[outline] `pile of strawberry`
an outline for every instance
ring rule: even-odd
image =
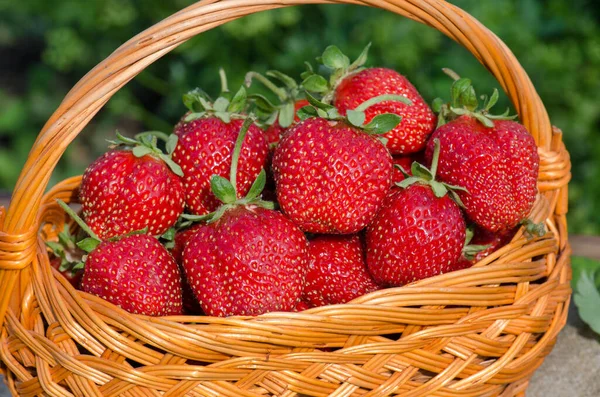
[[[246,87],[258,81],[273,91],[278,103],[242,88],[232,95],[222,72],[222,93],[215,101],[198,88],[183,96],[188,110],[169,135],[152,131],[128,138],[118,134],[109,151],[90,165],[83,176],[79,194],[83,221],[65,203],[60,203],[87,235],[83,240],[63,232],[58,242],[48,243],[54,252],[53,264],[67,274],[76,287],[111,302],[132,313],[154,316],[204,313],[211,316],[256,315],[273,311],[293,311],[324,305],[344,303],[367,293],[468,267],[507,243],[526,220],[537,194],[538,157],[536,144],[524,126],[504,115],[492,116],[489,111],[498,99],[498,92],[480,102],[469,80],[447,71],[454,79],[450,102],[435,100],[431,109],[407,78],[388,68],[365,68],[368,46],[353,64],[337,47],[329,46],[318,60],[324,75],[315,72],[309,64],[300,84],[286,75],[272,70],[265,76],[252,72],[247,73]]]

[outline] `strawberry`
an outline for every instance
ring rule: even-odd
[[[309,262],[306,282],[303,293],[303,298],[311,307],[345,303],[355,298],[378,289],[377,285],[367,271],[365,261],[362,242],[358,235],[320,235],[309,242]]]
[[[364,126],[364,113],[357,111],[343,119],[331,105],[326,105],[309,95],[308,99],[312,106],[303,108],[299,112],[303,120],[290,128],[277,147],[273,159],[273,166],[277,195],[281,209],[304,231],[315,233],[350,234],[361,230],[372,220],[391,186],[392,162],[390,154],[379,140],[370,134],[381,134],[394,127],[400,119],[394,115],[383,115]],[[328,118],[318,117],[314,115],[321,115]]]
[[[217,175],[211,177],[212,192],[224,203],[209,219],[209,223],[200,226],[188,242],[183,254],[183,264],[187,278],[204,312],[211,316],[258,315],[272,311],[290,311],[296,306],[301,294],[307,270],[307,242],[303,233],[284,215],[269,208],[269,204],[261,200],[259,195],[264,187],[266,176],[264,169],[259,175],[246,196],[240,199],[236,188],[237,162],[241,146],[251,122],[250,117],[244,124],[237,138],[229,180]]]
[[[231,101],[222,96],[213,103],[201,90],[193,90],[184,97],[184,102],[192,112],[185,115],[175,127],[174,132],[179,139],[173,153],[173,160],[182,168],[184,176],[185,200],[188,209],[192,214],[203,215],[212,212],[219,206],[219,202],[210,191],[210,177],[214,174],[223,176],[228,174],[231,165],[234,146],[238,132],[243,123],[241,111],[245,109],[246,93],[242,87]],[[250,186],[265,164],[268,148],[264,133],[253,123],[248,130],[248,139],[244,142],[240,157],[240,165],[238,169],[238,188],[241,196],[247,193]]]
[[[129,139],[117,134],[121,142],[130,146],[114,148],[92,163],[86,170],[82,178],[79,195],[84,217],[92,230],[103,240],[146,228],[149,234],[160,235],[168,230],[177,220],[183,211],[184,204],[183,185],[178,174],[182,171],[170,159],[156,148],[156,139],[143,134],[140,140]]]
[[[523,125],[511,120],[506,120],[504,116],[491,116],[488,112],[498,98],[497,91],[487,100],[483,110],[477,110],[478,104],[477,97],[468,79],[458,79],[453,85],[453,103],[441,106],[437,103],[442,124],[431,137],[440,140],[442,147],[439,159],[438,174],[441,181],[462,186],[467,189],[458,193],[465,206],[465,210],[469,218],[479,226],[493,232],[509,230],[518,225],[531,212],[537,193],[537,180],[539,165],[539,158],[535,141]],[[428,144],[426,152],[427,160],[431,159],[433,151],[433,139]]]
[[[60,205],[79,225],[90,237],[77,243],[78,247],[88,252],[84,265],[84,271],[80,287],[82,291],[95,295],[112,303],[131,313],[151,316],[182,315],[181,273],[174,259],[155,237],[147,234],[134,233],[102,241],[84,221],[76,215],[64,202],[57,200]]]
[[[402,189],[397,189],[388,196],[383,206],[372,223],[366,229],[367,262],[368,270],[378,284],[390,286],[399,286],[425,278],[455,270],[453,266],[458,262],[465,239],[465,223],[460,209],[456,202],[451,199],[449,195],[455,196],[453,189],[458,187],[445,185],[435,180],[435,160],[430,171],[415,163],[412,168],[413,176],[406,179],[399,184]]]
[[[366,116],[366,122],[370,122],[375,116],[386,113],[392,113],[401,116],[402,120],[398,125],[383,136],[386,140],[386,146],[392,154],[408,154],[417,152],[424,149],[427,138],[436,127],[436,116],[415,88],[406,77],[394,70],[385,68],[364,68],[370,44],[354,63],[350,64],[348,58],[335,46],[328,47],[324,52],[321,58],[322,63],[331,70],[331,76],[328,82],[321,80],[319,86],[318,79],[309,73],[303,84],[308,86],[310,90],[324,92],[326,102],[331,98],[333,105],[337,107],[340,114],[345,115],[350,110],[354,110],[361,104],[373,98],[386,95],[401,96],[408,98],[408,103],[392,99],[383,101],[369,107],[365,112]]]

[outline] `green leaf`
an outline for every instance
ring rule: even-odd
[[[330,109],[334,108],[334,106],[322,102],[313,96],[308,92],[306,90],[306,98],[307,100],[310,104],[318,109],[321,109],[326,111]]]
[[[252,185],[248,193],[245,198],[245,199],[249,201],[254,199],[259,196],[262,192],[265,186],[266,182],[266,173],[264,169],[263,168]]]
[[[411,185],[422,181],[422,179],[417,177],[416,177],[411,176],[407,178],[398,183],[396,183],[397,186],[401,188],[406,188]]]
[[[270,70],[266,72],[266,76],[272,77],[282,82],[287,88],[291,90],[299,88],[298,87],[298,85],[295,79],[279,71],[275,70]]]
[[[154,153],[154,151],[148,147],[144,146],[135,146],[132,150],[133,154],[137,157],[140,158],[144,156],[149,154]]]
[[[321,58],[322,63],[326,66],[332,69],[340,69],[347,68],[350,64],[348,57],[342,53],[338,47],[331,45],[326,48]]]
[[[79,248],[88,253],[92,251],[101,243],[100,241],[90,237],[88,237],[78,242],[77,245]]]
[[[226,123],[230,123],[231,121],[231,116],[229,112],[225,111],[218,111],[220,112],[215,112],[214,115]]]
[[[243,111],[245,107],[247,102],[247,96],[245,88],[242,86],[237,92],[232,99],[229,105],[226,110],[231,113],[239,113]]]
[[[364,112],[363,111],[349,110],[348,110],[346,114],[347,119],[350,123],[351,124],[357,127],[361,127],[364,124],[366,116]]]
[[[284,105],[283,106],[280,110],[278,120],[281,127],[286,128],[290,126],[293,123],[294,119],[294,112],[295,108],[293,103],[289,102]]]
[[[376,115],[364,128],[368,133],[373,134],[384,134],[395,128],[401,121],[402,117],[398,115],[390,113]]]
[[[229,180],[218,175],[213,175],[210,180],[211,186],[212,191],[217,198],[221,201],[226,204],[230,204],[236,201],[237,197],[236,192],[234,187]]]
[[[478,106],[478,100],[475,92],[473,86],[469,86],[461,95],[461,99],[460,100],[463,106],[472,111],[476,110]]]
[[[176,229],[173,227],[171,227],[164,233],[160,236],[163,239],[169,241],[173,241],[176,233]]]
[[[307,90],[313,92],[321,93],[327,91],[329,89],[327,80],[323,77],[316,74],[311,75],[301,83],[302,87]]]
[[[572,260],[572,276],[571,285],[574,290],[577,285],[578,281],[580,277],[583,272],[592,272],[596,274],[596,280],[595,282],[596,286],[600,288],[600,261],[595,260],[583,257],[573,256],[571,262]]]
[[[137,145],[139,142],[137,140],[124,136],[117,130],[116,132],[116,136],[119,143],[122,143],[130,145]]]
[[[460,102],[461,96],[462,98],[463,93],[471,87],[472,83],[470,79],[466,78],[461,78],[457,80],[452,84],[451,89],[452,106],[457,107],[461,107],[462,105]]]
[[[436,197],[440,198],[445,196],[448,192],[448,191],[444,184],[436,181],[432,181],[429,183]]]
[[[480,113],[472,113],[471,115],[477,119],[479,121],[485,126],[488,128],[492,128],[494,127],[494,123],[489,118],[485,116]]]
[[[363,66],[366,62],[368,58],[368,53],[371,46],[370,42],[363,50],[357,59],[350,65],[349,69],[351,70],[355,70]]]
[[[172,154],[176,147],[178,142],[178,136],[175,134],[170,134],[166,142],[166,149],[168,154]]]
[[[210,106],[211,98],[204,91],[199,88],[197,88],[183,95],[183,103],[190,111],[194,113],[199,112],[203,112],[212,108],[211,104]]]
[[[206,113],[204,112],[194,112],[196,113],[191,113],[186,116],[185,115],[184,122],[190,122],[201,118],[205,116]]]
[[[276,110],[277,107],[272,103],[264,96],[259,94],[250,94],[252,95],[248,95],[248,99],[254,103],[255,103],[258,108],[266,112],[270,113]]]
[[[74,271],[81,270],[85,268],[85,262],[83,261],[81,261],[72,266],[72,270]]]
[[[421,178],[427,180],[425,181],[430,181],[434,179],[432,172],[427,168],[423,165],[419,163],[415,160],[411,165],[411,172],[413,176]]]
[[[499,98],[499,93],[497,89],[494,89],[493,93],[485,105],[485,110],[488,111],[496,104]]]
[[[581,319],[589,325],[591,329],[600,335],[600,293],[596,285],[595,280],[597,270],[593,271],[586,269],[581,272],[575,288],[574,301],[578,309]]]
[[[315,107],[307,105],[299,109],[297,112],[298,117],[302,120],[305,120],[311,117],[316,117],[317,115],[317,110]]]
[[[53,252],[55,254],[60,257],[62,252],[64,255],[64,247],[60,243],[52,241],[47,241],[46,244]]]
[[[171,170],[171,171],[177,175],[177,176],[181,177],[185,176],[181,168],[178,164],[174,162],[170,156],[163,154],[162,153],[159,157],[164,161]]]
[[[215,102],[213,106],[214,106],[214,110],[217,112],[226,112],[230,103],[229,100],[223,97],[219,97]]]
[[[444,100],[441,98],[436,98],[432,103],[432,110],[436,113],[440,113],[444,104],[445,104]]]

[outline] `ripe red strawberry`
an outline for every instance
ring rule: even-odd
[[[472,238],[467,237],[467,243],[463,249],[463,258],[472,265],[478,262],[505,245],[509,243],[516,232],[518,228],[515,228],[499,232],[492,232],[475,226],[472,231],[468,231],[468,233],[472,233]]]
[[[392,154],[408,154],[418,152],[424,148],[428,136],[434,130],[436,123],[436,116],[407,78],[392,69],[380,68],[364,68],[370,45],[363,50],[359,57],[351,64],[348,58],[336,46],[330,46],[326,48],[319,60],[331,73],[328,81],[320,75],[314,73],[311,66],[302,76],[304,80],[302,84],[308,91],[321,94],[325,103],[332,103],[342,115],[348,115],[348,111],[355,110],[362,104],[376,97],[390,95],[386,101],[379,101],[364,111],[367,123],[372,121],[376,116],[389,113],[398,115],[402,117],[401,122],[383,136],[386,140],[386,146]],[[410,101],[400,101],[394,98],[400,96],[406,98]]]
[[[362,243],[359,235],[320,235],[309,242],[309,260],[308,271],[302,299],[312,307],[345,303],[365,294],[377,290],[378,286],[367,271]]]
[[[174,173],[164,160],[154,153],[137,156],[135,151],[117,148],[106,153],[87,168],[82,178],[79,195],[84,217],[92,230],[103,240],[147,228],[149,234],[160,235],[166,232],[177,220],[183,211],[184,203],[183,185],[179,176]],[[149,149],[142,152],[149,153]]]
[[[235,141],[243,121],[239,119],[233,119],[227,122],[215,116],[208,114],[200,118],[190,121],[183,119],[175,126],[175,133],[179,138],[177,145],[173,153],[173,160],[182,167],[184,175],[185,199],[188,210],[193,214],[202,215],[212,212],[219,206],[219,202],[212,193],[210,189],[210,177],[214,174],[225,176],[229,175]],[[263,131],[255,125],[251,125],[242,148],[238,170],[238,187],[240,196],[246,195],[252,183],[265,165],[268,149],[266,140]]]
[[[436,120],[434,113],[408,79],[392,69],[378,68],[368,68],[344,78],[335,91],[333,104],[337,107],[341,114],[345,114],[347,110],[354,109],[367,100],[380,95],[387,94],[403,95],[411,101],[413,105],[409,105],[396,101],[386,101],[370,107],[365,111],[368,123],[374,116],[385,113],[393,113],[402,116],[402,120],[398,126],[383,136],[388,140],[386,145],[392,154],[408,154],[420,151],[425,147],[427,138],[435,128]]]
[[[479,226],[493,232],[511,229],[516,226],[529,214],[536,198],[539,158],[535,141],[522,124],[509,120],[495,119],[487,113],[497,97],[496,93],[481,112],[476,110],[477,104],[475,93],[467,79],[460,79],[454,83],[455,87],[460,84],[465,85],[464,95],[470,94],[472,98],[460,98],[452,100],[464,105],[462,108],[446,107],[442,110],[444,119],[451,120],[437,129],[431,137],[440,141],[442,147],[439,160],[438,173],[440,180],[466,188],[467,192],[458,192],[469,218]],[[427,159],[431,159],[433,148],[433,139],[428,144],[426,153]]]
[[[173,258],[157,239],[151,236],[142,234],[137,234],[124,237],[116,241],[104,241],[88,254],[85,264],[85,269],[81,284],[82,290],[100,297],[132,313],[153,316],[178,315],[182,313],[182,302],[181,275],[178,267]]]
[[[321,118],[311,117],[293,126],[279,143],[273,158],[273,168],[279,202],[282,210],[304,231],[316,233],[354,233],[365,227],[374,217],[390,187],[392,174],[392,161],[389,153],[377,138],[373,137],[344,121],[332,121]]]
[[[456,187],[445,185],[435,181],[435,165],[431,171],[423,168],[413,169],[418,175],[405,179],[400,185],[401,189],[397,189],[388,196],[383,206],[372,223],[367,227],[366,240],[368,270],[378,284],[392,286],[400,286],[414,281],[455,270],[453,265],[457,263],[465,242],[465,223],[460,208],[449,196]]]
[[[307,242],[302,232],[288,219],[281,213],[254,205],[236,207],[226,211],[219,220],[201,227],[190,239],[184,251],[184,268],[190,284],[205,313],[212,316],[257,315],[272,311],[292,311],[302,292],[307,268]]]

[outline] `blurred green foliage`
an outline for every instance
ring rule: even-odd
[[[116,94],[70,146],[54,173],[53,182],[80,173],[106,146],[105,140],[113,136],[115,129],[130,133],[146,130],[170,130],[184,111],[180,96],[189,89],[198,86],[215,95],[219,87],[217,71],[222,65],[229,74],[231,88],[240,85],[247,70],[265,71],[274,68],[296,76],[303,70],[303,61],[312,60],[329,44],[336,44],[353,58],[369,42],[373,43],[369,64],[395,68],[411,80],[429,102],[439,96],[448,97],[450,80],[441,72],[441,67],[449,67],[474,80],[481,93],[490,93],[497,84],[485,69],[465,50],[435,30],[384,11],[356,6],[317,5],[290,8],[253,15],[197,36],[152,65]],[[142,30],[189,4],[190,0],[92,0],[84,3],[78,0],[0,0],[0,189],[11,190],[38,132],[75,82],[124,42]],[[590,0],[455,0],[455,4],[467,10],[508,44],[531,77],[551,116],[552,122],[565,131],[565,140],[573,160],[573,180],[570,186],[570,230],[575,233],[600,234],[600,176],[600,96],[600,16]],[[504,97],[497,109],[509,104]]]

